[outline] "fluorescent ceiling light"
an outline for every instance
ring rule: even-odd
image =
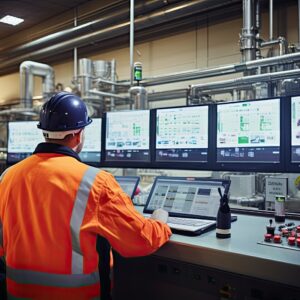
[[[6,15],[6,16],[0,19],[0,22],[15,26],[16,25],[17,25],[23,22],[25,20],[17,17],[16,17],[8,15]]]

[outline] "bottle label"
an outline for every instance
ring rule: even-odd
[[[216,233],[223,234],[230,234],[230,229],[224,229],[216,228]]]
[[[285,199],[286,197],[281,195],[279,196],[275,196],[275,215],[282,216],[286,215],[285,214]]]

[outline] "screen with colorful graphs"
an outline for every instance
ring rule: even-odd
[[[230,162],[243,163],[247,162],[264,163],[280,163],[280,98],[263,100],[218,104],[217,107],[217,162]]]
[[[107,112],[106,117],[105,160],[108,161],[130,161],[145,162],[150,161],[150,110],[139,110],[137,111],[129,111]]]

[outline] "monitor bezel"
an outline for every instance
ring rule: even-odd
[[[287,96],[284,102],[286,103],[286,113],[285,124],[285,128],[286,136],[285,134],[286,156],[285,154],[286,160],[286,172],[295,173],[299,173],[300,171],[300,162],[292,162],[292,135],[292,131],[291,126],[292,128],[291,119],[291,108],[292,98],[296,97],[300,97],[300,93],[295,95]]]
[[[122,188],[117,179],[118,178],[134,179],[135,180],[135,184],[134,189],[132,193],[132,195],[129,195],[132,201],[135,195],[136,190],[140,181],[140,177],[138,176],[122,176],[117,175],[116,177],[115,175],[115,178],[120,186]]]
[[[172,169],[201,170],[212,170],[212,161],[213,157],[211,151],[208,150],[212,147],[212,141],[211,137],[212,131],[212,126],[211,122],[212,118],[212,104],[201,104],[203,105],[183,106],[178,106],[159,108],[153,109],[153,113],[151,123],[152,132],[153,140],[153,150],[152,148],[153,156],[153,167],[161,169]],[[200,161],[186,161],[188,162],[182,161],[171,161],[165,162],[156,160],[156,133],[157,111],[160,110],[172,109],[181,108],[185,108],[202,107],[204,106],[208,107],[208,146],[207,151],[208,149],[207,161],[202,162]]]
[[[149,160],[145,161],[138,161],[134,160],[128,161],[129,160],[123,161],[124,160],[116,161],[111,161],[106,159],[106,137],[107,117],[107,113],[114,113],[112,112],[106,112],[103,114],[102,121],[102,148],[101,152],[102,164],[103,167],[124,168],[153,168],[152,163],[152,143],[153,139],[151,137],[152,133],[151,132],[151,118],[152,110],[148,109],[149,113]],[[135,112],[138,110],[127,110],[121,111],[117,111],[118,113],[125,112]]]
[[[217,171],[232,171],[255,172],[285,172],[285,166],[284,131],[284,123],[286,110],[283,97],[269,97],[267,98],[249,100],[222,102],[216,103],[213,108],[213,120],[212,124],[213,128],[213,145],[212,150],[214,159],[213,160],[213,165],[212,170]],[[279,147],[280,151],[279,162],[277,163],[271,163],[265,162],[261,163],[255,162],[218,162],[217,159],[217,109],[219,105],[226,105],[234,103],[243,103],[247,102],[272,100],[273,99],[279,99],[280,115],[280,143]]]

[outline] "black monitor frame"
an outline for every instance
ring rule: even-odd
[[[123,189],[120,183],[120,181],[132,181],[136,182],[134,184],[134,189],[132,191],[131,195],[129,195],[132,200],[133,200],[136,190],[140,181],[140,177],[138,176],[115,176],[115,180],[116,179],[118,183],[121,187]]]
[[[279,150],[280,148],[279,163],[259,162],[218,162],[217,159],[217,109],[218,105],[226,105],[234,103],[238,103],[236,102],[224,102],[214,105],[213,110],[213,134],[212,133],[213,141],[213,147],[211,148],[213,152],[214,162],[211,170],[220,171],[232,171],[255,172],[285,172],[285,150],[283,146],[285,141],[284,132],[284,124],[286,112],[286,105],[284,105],[284,97],[272,97],[268,98],[253,100],[249,100],[237,101],[240,103],[250,102],[257,101],[262,101],[274,99],[279,99],[280,103],[280,141]]]
[[[211,137],[212,133],[212,126],[211,122],[212,118],[212,104],[203,104],[205,105],[187,106],[183,106],[169,107],[153,109],[153,112],[151,121],[152,135],[153,141],[152,145],[153,145],[152,151],[153,155],[153,164],[152,164],[154,168],[165,169],[176,169],[199,170],[211,170],[212,166],[212,161],[213,157],[211,151],[208,150],[212,148],[212,141]],[[175,161],[177,160],[171,161],[158,161],[156,158],[156,141],[157,119],[157,111],[167,109],[186,108],[201,107],[206,105],[208,108],[208,136],[207,161]]]
[[[292,98],[295,97],[300,97],[300,95],[293,95],[285,98],[285,104],[286,108],[285,117],[286,115],[285,122],[285,146],[286,144],[285,151],[286,153],[285,158],[286,156],[285,168],[287,172],[292,172],[299,173],[300,171],[300,162],[292,162],[292,133],[291,124],[292,120],[291,109]]]
[[[149,168],[153,167],[152,164],[152,144],[153,138],[152,140],[151,125],[151,118],[152,110],[149,110],[149,160],[145,161],[141,161],[131,160],[132,161],[124,160],[115,161],[107,160],[106,157],[106,141],[107,113],[104,113],[102,120],[102,143],[101,158],[102,164],[100,164],[104,167],[123,168]],[[120,113],[123,111],[117,111]],[[129,111],[125,111],[123,112],[127,112]]]
[[[17,120],[19,121],[8,121],[7,124],[7,151],[6,164],[9,166],[13,165],[32,155],[33,151],[34,153],[35,147],[32,152],[23,152],[24,156],[18,160],[10,160],[10,156],[9,147],[8,148],[10,133],[9,124],[12,123],[36,123],[37,126],[38,122],[37,120],[30,120],[26,121],[22,120]],[[41,142],[45,142],[44,141],[41,130],[37,128],[41,133]],[[38,144],[35,145],[35,146],[36,147]]]
[[[101,131],[99,133],[100,143],[100,147],[99,152],[100,156],[99,161],[84,161],[80,155],[80,154],[84,153],[83,149],[79,154],[81,161],[86,164],[92,166],[97,167],[101,167],[102,165],[102,153],[101,155],[102,149],[102,143],[103,141],[102,136],[103,126],[103,122],[102,118],[92,118],[92,120],[96,120],[94,119],[100,120],[101,126]],[[87,127],[91,125],[91,124],[85,128],[85,132],[87,129]]]

